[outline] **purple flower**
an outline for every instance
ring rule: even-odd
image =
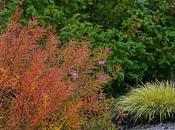
[[[104,75],[100,75],[98,78],[98,80],[105,80],[105,76]]]
[[[74,80],[78,78],[78,74],[76,72],[72,72],[71,75],[73,79]]]
[[[85,60],[90,60],[90,58],[92,57],[89,56],[85,57]]]
[[[112,49],[109,48],[105,48],[105,52],[108,52]]]
[[[97,63],[100,65],[105,65],[106,63],[106,61],[104,60],[102,60]]]

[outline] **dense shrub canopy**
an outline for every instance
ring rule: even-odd
[[[78,39],[88,38],[91,48],[110,48],[113,52],[111,56],[108,60],[109,65],[106,67],[106,71],[110,73],[114,78],[118,77],[114,85],[107,90],[114,95],[124,89],[123,85],[127,84],[131,85],[141,80],[146,81],[157,79],[168,79],[173,78],[175,55],[175,27],[174,23],[175,19],[175,15],[174,0],[36,0],[34,1],[24,1],[22,8],[24,9],[24,15],[21,21],[24,25],[28,19],[33,16],[38,17],[40,25],[56,25],[57,32],[60,36],[61,43],[63,44],[73,38]],[[19,1],[20,0],[0,0],[5,3],[6,7],[1,13],[0,16],[3,20],[1,26],[1,31],[2,31],[9,18]],[[118,63],[124,70],[117,74],[110,68]]]
[[[5,130],[25,129],[29,130],[46,129],[53,130],[57,129],[61,130],[86,129],[85,124],[92,118],[96,119],[100,116],[104,116],[108,109],[107,104],[103,101],[104,97],[101,89],[105,84],[111,80],[111,79],[102,69],[105,64],[106,59],[108,55],[107,51],[100,49],[94,53],[90,51],[86,42],[71,41],[63,47],[60,46],[58,38],[54,33],[50,31],[50,28],[45,29],[39,26],[38,25],[36,20],[34,19],[25,26],[21,26],[19,23],[21,11],[17,10],[15,14],[10,21],[6,30],[0,37],[0,127]]]

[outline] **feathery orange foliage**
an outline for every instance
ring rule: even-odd
[[[104,60],[108,57],[105,51],[100,52],[98,56],[92,56],[89,50],[86,42],[80,43],[76,41],[70,41],[68,45],[63,48],[58,46],[59,44],[59,40],[57,36],[43,28],[37,26],[36,20],[30,21],[26,27],[20,26],[19,22],[21,14],[21,10],[17,10],[10,22],[6,32],[0,37],[0,124],[2,129],[7,130],[23,129],[32,130],[47,128],[48,129],[60,129],[64,128],[68,130],[71,129],[80,129],[81,125],[87,121],[88,117],[87,112],[95,112],[106,109],[106,105],[100,102],[101,89],[103,85],[110,81],[110,77],[104,73],[97,72],[97,67],[95,67],[99,60]],[[46,45],[38,45],[39,40],[46,39]]]

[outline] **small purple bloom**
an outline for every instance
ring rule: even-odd
[[[100,75],[98,78],[98,80],[105,80],[105,76],[104,75]]]
[[[110,48],[105,48],[105,52],[109,52],[110,50]]]
[[[90,60],[90,58],[92,57],[88,56],[84,59],[86,60]]]
[[[71,75],[74,80],[78,78],[78,74],[76,72],[72,72]]]
[[[107,64],[106,63],[106,61],[104,60],[102,60],[98,62],[98,64],[103,65]]]

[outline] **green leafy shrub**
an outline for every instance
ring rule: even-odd
[[[113,53],[109,60],[108,60],[110,65],[108,68],[108,72],[115,76],[117,76],[109,70],[112,65],[119,64],[122,66],[123,70],[118,76],[117,81],[112,88],[114,96],[116,91],[120,91],[126,84],[132,85],[141,80],[146,81],[151,81],[156,79],[161,80],[165,80],[173,78],[174,69],[175,53],[174,54],[175,48],[174,44],[175,40],[175,26],[172,24],[175,19],[173,13],[175,9],[172,7],[173,3],[168,0],[159,1],[155,0],[145,0],[143,1],[139,0],[129,2],[126,9],[124,5],[124,14],[119,17],[114,21],[115,25],[111,26],[107,25],[103,25],[104,28],[95,35],[93,33],[90,38],[92,42],[96,43],[95,46],[106,47],[113,49]],[[109,11],[104,16],[117,16],[116,12]],[[106,11],[105,6],[101,9],[102,15]],[[113,3],[113,7],[117,4]],[[108,9],[113,11],[113,8]],[[120,15],[121,13],[117,14]]]
[[[162,121],[166,121],[166,119],[173,119],[175,114],[175,87],[174,83],[166,82],[158,82],[154,83],[148,83],[138,88],[134,89],[125,96],[121,97],[120,101],[118,103],[118,108],[129,112],[133,116],[133,120],[136,122],[141,120],[142,121],[146,119],[146,120],[150,122],[150,121],[157,120],[157,118],[160,122]]]

